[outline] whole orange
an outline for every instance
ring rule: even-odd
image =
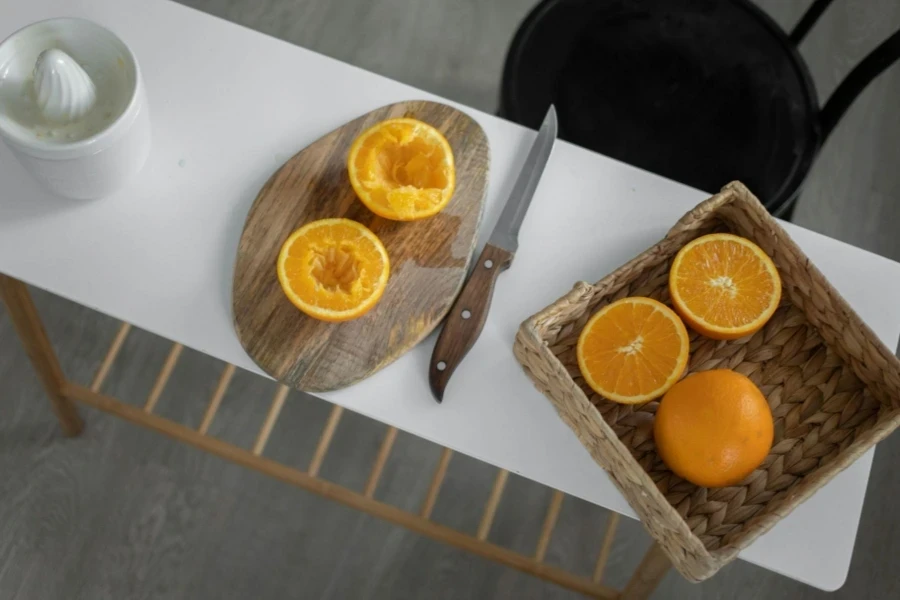
[[[673,472],[696,485],[704,487],[723,487],[737,484],[762,464],[771,449],[774,433],[773,417],[765,397],[753,382],[744,375],[728,370],[712,370],[692,374],[674,385],[663,397],[655,415],[654,428],[655,441],[660,457]]]

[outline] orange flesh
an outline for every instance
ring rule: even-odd
[[[728,234],[715,234],[699,239],[685,247],[675,258],[670,275],[670,290],[673,302],[681,315],[694,328],[708,336],[719,338],[739,337],[756,331],[771,317],[778,305],[781,292],[781,282],[774,264],[760,249],[747,240]]]
[[[343,320],[360,316],[369,310],[381,296],[387,280],[389,265],[385,249],[371,231],[359,224],[345,219],[327,219],[309,224],[293,234],[285,244],[279,257],[279,278],[290,300],[302,310],[313,316],[327,320]]]
[[[452,151],[445,138],[430,125],[411,119],[394,119],[380,123],[361,134],[353,144],[348,161],[348,169],[352,185],[360,199],[375,213],[387,218],[402,220],[412,220],[437,214],[448,203],[455,187],[455,175]]]
[[[678,379],[686,367],[689,342],[686,330],[678,317],[665,305],[647,298],[626,298],[610,305],[596,314],[586,326],[580,337],[577,350],[580,368],[589,385],[597,392],[612,400],[628,403],[644,402],[659,396]]]

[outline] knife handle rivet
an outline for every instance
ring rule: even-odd
[[[471,316],[471,312],[470,311],[466,309],[461,312],[461,316],[464,320],[468,320]]]
[[[487,269],[491,269],[493,266],[493,261],[489,259],[484,262],[484,267]]]
[[[443,371],[447,368],[447,363],[444,361],[439,361],[436,365],[437,370],[439,371]]]

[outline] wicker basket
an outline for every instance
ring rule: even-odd
[[[659,243],[594,285],[579,282],[571,292],[521,325],[515,344],[516,356],[539,389],[553,401],[559,413],[595,459],[609,474],[644,524],[685,577],[696,582],[706,579],[900,424],[900,363],[853,311],[753,195],[741,183],[732,183],[685,215]],[[715,341],[692,333],[689,372],[728,367],[749,376],[766,396],[776,421],[773,448],[762,466],[739,485],[720,489],[701,488],[679,478],[666,468],[655,451],[652,428],[657,401],[636,407],[613,403],[592,392],[579,373],[575,352],[578,335],[591,315],[610,302],[628,296],[648,296],[668,303],[667,283],[670,260],[683,245],[702,234],[726,230],[753,240],[775,261],[783,280],[783,303],[765,327],[753,336],[733,341]]]

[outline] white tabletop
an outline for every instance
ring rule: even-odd
[[[132,46],[140,62],[149,96],[154,136],[151,158],[140,176],[124,191],[99,202],[57,200],[38,188],[0,144],[0,271],[253,372],[260,372],[241,348],[232,328],[230,290],[237,241],[247,212],[260,186],[286,158],[337,126],[380,105],[408,99],[439,99],[432,95],[167,1],[57,0],[9,2],[0,7],[0,38],[32,21],[58,16],[83,16],[109,27]],[[519,323],[569,290],[576,280],[595,281],[657,241],[678,217],[708,195],[560,141],[550,160],[523,227],[516,261],[500,279],[489,318],[479,341],[452,378],[443,406],[431,400],[426,373],[434,336],[384,370],[354,387],[324,395],[325,399],[547,485],[630,516],[635,514],[517,364],[510,349]],[[869,452],[742,554],[744,559],[829,591],[841,586],[847,574],[872,459]],[[900,264],[790,225],[789,232],[887,345],[896,348],[900,328]],[[460,106],[480,122],[490,139],[492,160],[482,244],[495,221],[535,133],[487,114]],[[867,293],[876,280],[883,292]]]

